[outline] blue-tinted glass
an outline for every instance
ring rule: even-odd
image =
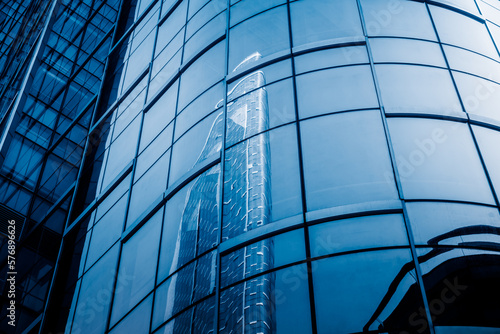
[[[252,244],[235,251],[221,258],[221,286],[223,287],[243,279],[272,269],[281,266],[306,259],[305,252],[303,229],[299,229],[294,231],[278,235]]]
[[[441,42],[466,48],[467,49],[472,50],[493,58],[498,59],[498,54],[484,24],[466,16],[449,10],[444,8],[433,6],[429,6],[435,23],[438,34],[440,38]]]
[[[188,105],[177,117],[176,122],[176,134],[175,141],[191,127],[200,120],[208,115],[214,110],[221,107],[224,96],[224,86],[222,82],[220,82],[205,92]]]
[[[500,123],[500,112],[497,107],[500,103],[500,85],[491,81],[480,78],[475,76],[453,71],[453,75],[459,92],[466,111],[470,114],[475,114],[484,117],[490,118]]]
[[[433,323],[438,328],[450,327],[450,330],[455,329],[454,333],[493,333],[498,332],[499,324],[497,317],[490,318],[489,314],[497,314],[500,310],[499,306],[495,303],[484,303],[480,301],[490,300],[500,292],[496,283],[497,279],[491,277],[498,277],[496,270],[500,262],[500,252],[459,248],[418,248],[420,263],[430,313],[433,318]],[[475,326],[483,327],[486,323],[488,327],[475,332]],[[441,330],[435,333],[443,333]]]
[[[138,156],[136,165],[136,169],[134,179],[136,180],[140,178],[162,155],[167,154],[168,156],[166,159],[168,160],[170,155],[166,151],[170,146],[172,139],[173,126],[171,123],[168,127],[163,130],[143,152]]]
[[[275,126],[295,120],[295,113],[293,95],[293,87],[291,79],[282,81],[266,86],[265,86],[265,74],[259,71],[251,74],[240,81],[231,92],[228,98],[233,94],[240,95],[241,91],[250,91],[250,92],[228,103],[227,108],[227,121],[226,145],[229,146],[249,137]]]
[[[128,191],[96,224],[92,232],[92,238],[90,242],[86,263],[86,268],[88,268],[106,251],[119,239],[122,234],[128,197]]]
[[[221,110],[217,110],[209,116],[192,128],[179,139],[173,146],[171,170],[169,182],[169,187],[180,179],[184,174],[192,169],[198,164],[204,162],[208,159],[213,159],[216,154],[219,153],[222,145],[223,125],[223,115]]]
[[[297,89],[299,114],[301,118],[339,111],[355,109],[372,108],[379,108],[371,71],[369,66],[348,66],[309,73],[297,77]]]
[[[190,59],[202,50],[208,45],[215,40],[220,37],[224,35],[226,26],[226,18],[227,12],[223,12],[214,18],[205,25],[199,30],[187,41],[185,45],[184,58],[184,63]],[[188,28],[190,27],[188,24]]]
[[[135,119],[109,147],[109,155],[106,161],[105,167],[106,169],[102,183],[102,188],[105,189],[110,183],[120,172],[135,156],[135,151],[137,144],[140,127],[141,119],[140,115],[135,118]]]
[[[425,4],[411,1],[373,0],[361,0],[361,1],[367,32],[369,36],[384,36],[407,37],[432,40],[436,40],[436,36]]]
[[[105,332],[107,316],[113,292],[113,286],[116,273],[116,267],[119,251],[119,245],[115,245],[99,262],[86,273],[82,280],[78,303],[76,307],[71,333],[77,334],[82,332],[95,334]],[[132,282],[130,277],[124,282],[129,284]]]
[[[230,38],[229,43],[229,73],[244,68],[250,67],[253,62],[259,59],[273,54],[279,51],[289,50],[288,23],[286,6],[280,6],[280,7],[270,10],[249,19],[239,24],[231,29],[229,34]]]
[[[349,47],[341,47],[308,53],[295,58],[295,69],[297,74],[298,74],[324,68],[333,67],[344,65],[355,64],[369,63],[368,55],[365,46],[353,46]]]
[[[140,151],[142,151],[165,127],[173,119],[175,112],[175,102],[178,84],[174,83],[150,109],[144,114],[143,128],[141,138]]]
[[[159,245],[160,233],[163,212],[161,209],[123,245],[122,252],[113,302],[113,307],[111,315],[111,325],[115,324],[123,315],[135,305],[153,289]]]
[[[291,15],[293,42],[294,47],[315,42],[320,42],[344,38],[346,39],[363,35],[357,4],[355,0],[336,0],[332,1],[316,0],[304,0],[300,1],[292,2],[290,7]]]
[[[378,110],[343,113],[317,118],[302,122],[301,126],[307,207],[309,211],[319,210],[337,206],[368,202],[398,199],[393,173],[381,118]]]
[[[376,65],[376,73],[380,84],[380,88],[382,96],[382,102],[387,112],[414,112],[421,113],[426,112],[443,114],[458,113],[462,111],[458,97],[449,73],[447,70],[429,67],[405,65]]]
[[[268,331],[279,334],[292,333],[311,333],[311,328],[307,274],[307,267],[303,264],[260,276],[230,288],[221,292],[220,301],[219,326],[219,333],[247,332],[260,333]]]
[[[113,334],[130,333],[139,334],[144,334],[149,333],[149,326],[151,314],[152,303],[153,299],[152,294],[148,297],[139,305],[124,319],[115,327],[108,333]]]
[[[311,254],[313,257],[361,249],[389,246],[408,246],[408,241],[403,218],[401,215],[390,214],[392,215],[382,215],[361,217],[341,220],[315,225],[309,228],[311,248]]]
[[[184,25],[185,24],[186,16],[187,1],[182,1],[181,3],[169,17],[159,26],[158,30],[156,50],[156,56],[162,50],[163,50],[165,46],[169,44],[169,43]]]
[[[227,150],[225,157],[224,200],[223,239],[231,238],[245,232],[287,217],[301,213],[301,201],[296,131],[295,125],[279,128],[251,138]],[[244,127],[235,124],[228,126],[228,132],[244,131]]]
[[[205,90],[222,78],[224,74],[225,45],[223,41],[208,51],[191,65],[183,74],[181,78],[178,101],[178,108],[182,109],[190,102]]]
[[[392,63],[410,63],[430,65],[442,67],[447,67],[439,44],[417,40],[393,38],[374,38],[370,40],[370,45],[372,52],[373,59],[375,63],[385,62]]]
[[[403,332],[408,331],[423,333],[425,329],[420,322],[411,320],[418,316],[419,309],[422,305],[422,300],[416,283],[413,263],[409,249],[366,252],[340,256],[313,262],[313,277],[318,333],[332,333],[332,328],[334,333],[351,333],[366,332],[370,330],[379,330],[383,332]]]
[[[454,203],[444,203],[419,202],[415,203],[407,203],[408,216],[411,224],[415,242],[418,245],[459,245],[463,246],[472,245],[477,246],[482,245],[488,247],[500,242],[496,231],[500,226],[500,217],[497,209],[487,207]]]
[[[201,175],[173,196],[166,204],[165,222],[163,228],[163,233],[158,276],[160,281],[196,256],[216,246],[217,240],[219,213],[219,183],[220,167],[217,165]]]
[[[497,195],[497,197],[500,197],[500,153],[498,149],[500,142],[500,132],[488,129],[483,127],[473,126],[473,131],[476,139],[490,179]]]
[[[468,51],[462,48],[445,45],[442,46],[444,50],[449,64],[451,68],[463,72],[467,72],[474,75],[480,76],[484,78],[498,82],[500,82],[500,63],[490,58],[486,57],[474,52]]]
[[[231,8],[230,23],[231,27],[240,22],[251,16],[258,14],[268,9],[282,4],[286,2],[285,0],[276,0],[260,1],[244,0],[238,2]]]
[[[161,156],[147,172],[133,185],[130,202],[126,227],[132,226],[141,215],[143,215],[151,205],[157,198],[161,197],[166,188],[169,162],[170,155],[170,151]]]
[[[449,199],[494,204],[492,194],[486,178],[467,124],[427,119],[407,118],[389,118],[388,122],[404,196],[407,199]]]
[[[215,277],[216,273],[215,269],[216,253],[211,252],[198,260],[189,264],[171,277],[156,289],[155,307],[153,317],[153,327],[156,327],[180,311],[202,298],[214,292],[215,288]]]

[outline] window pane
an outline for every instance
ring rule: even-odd
[[[473,74],[498,82],[500,82],[500,63],[496,61],[476,53],[465,50],[460,48],[443,45],[444,50],[451,69],[454,69],[463,72],[467,72]]]
[[[176,133],[175,140],[176,140],[197,122],[221,106],[218,105],[223,101],[224,95],[224,85],[222,82],[217,84],[205,92],[191,103],[177,116],[176,123]]]
[[[498,54],[495,48],[484,24],[466,16],[446,9],[434,6],[429,6],[441,41],[445,43],[462,47],[470,50],[475,51],[498,60]]]
[[[159,243],[161,224],[164,211],[160,210],[144,225],[123,245],[120,265],[114,297],[111,318],[111,325],[115,324],[123,315],[135,305],[149,292],[153,289]]]
[[[365,46],[353,46],[349,47],[341,47],[308,53],[295,58],[295,65],[296,73],[298,74],[324,68],[340,66],[342,65],[355,64],[369,63],[368,55]]]
[[[307,267],[303,264],[260,276],[230,288],[220,293],[219,333],[230,333],[239,332],[262,333],[267,332],[271,327],[271,332],[279,334],[298,333],[311,333],[311,329],[307,273]]]
[[[406,118],[389,118],[388,122],[405,199],[443,199],[458,200],[494,204],[493,198],[469,130],[466,124],[428,119]]]
[[[281,6],[277,8],[267,11],[237,25],[230,30],[230,38],[229,43],[230,47],[229,54],[229,74],[237,69],[240,69],[251,66],[252,61],[289,48],[288,23],[286,6]]]
[[[244,139],[281,124],[290,122],[295,120],[295,112],[293,94],[293,85],[291,79],[285,80],[263,87],[265,83],[265,78],[263,72],[255,72],[241,80],[232,93],[239,94],[240,90],[252,91],[235,100],[228,103],[227,110],[227,122],[226,145],[230,146]]]
[[[156,293],[155,306],[153,318],[153,328],[154,328],[188,306],[215,291],[215,283],[216,269],[215,271],[216,256],[216,252],[211,252],[194,262],[189,264],[171,277],[164,283],[157,288]]]
[[[152,107],[144,114],[144,118],[141,139],[140,151],[142,151],[170,122],[173,118],[175,114],[175,105],[178,85],[177,82],[172,85]]]
[[[262,1],[244,0],[237,3],[231,8],[230,23],[231,27],[249,17],[264,11],[272,7],[280,5],[286,2],[285,0],[272,0]]]
[[[269,223],[301,213],[301,206],[300,183],[296,134],[295,125],[279,128],[251,138],[227,150],[225,155],[224,206],[223,239],[227,239]]]
[[[453,74],[465,108],[468,113],[491,118],[497,121],[500,121],[500,111],[498,107],[500,104],[500,85],[490,81],[473,76],[453,71]]]
[[[125,218],[125,213],[128,197],[128,191],[95,225],[93,230],[86,262],[86,268],[88,268],[114,244],[120,237],[123,231],[123,227]]]
[[[178,109],[181,110],[196,97],[212,85],[220,80],[224,75],[225,43],[221,42],[209,50],[193,63],[182,75],[178,99]]]
[[[500,132],[477,126],[472,126],[473,130],[475,136],[486,167],[488,173],[493,186],[498,197],[500,197],[500,153],[499,149],[500,141]]]
[[[306,259],[304,240],[304,234],[302,229],[294,231],[278,235],[252,244],[237,250],[228,255],[222,257],[221,264],[221,286],[224,287],[243,279],[272,269],[281,266]]]
[[[401,65],[376,65],[376,71],[380,86],[383,102],[386,112],[414,112],[419,113],[426,112],[431,113],[446,114],[461,113],[462,111],[452,80],[447,70],[421,66]]]
[[[447,67],[439,44],[410,39],[388,38],[374,38],[370,40],[370,45],[373,57],[375,63],[384,62],[410,63],[430,65],[442,67]]]
[[[494,230],[500,228],[500,217],[497,209],[481,206],[452,203],[441,203],[417,202],[415,203],[407,203],[408,216],[412,227],[415,243],[421,245],[456,245],[465,246],[470,245],[476,246],[491,247],[495,244],[499,245],[500,239]]]
[[[500,308],[498,303],[482,301],[496,300],[500,293],[498,285],[499,277],[498,270],[500,262],[500,252],[455,248],[417,248],[417,252],[422,260],[420,264],[422,269],[423,279],[430,311],[433,318],[433,323],[437,326],[459,326],[467,325],[462,332],[459,327],[453,334],[468,333],[488,333],[488,331],[475,331],[473,326],[491,326],[489,333],[498,332],[500,321],[497,317],[489,318],[489,314],[500,314]]]
[[[115,245],[99,262],[86,273],[82,280],[82,282],[71,333],[77,334],[82,332],[94,334],[104,333],[106,329],[107,316],[111,299],[116,271],[116,267],[119,251],[118,245]],[[128,278],[123,282],[130,284],[131,280]],[[97,304],[98,309],[88,306]]]
[[[138,306],[123,320],[114,328],[108,333],[113,334],[129,333],[140,334],[145,334],[149,333],[149,326],[151,314],[152,302],[152,294]]]
[[[361,0],[362,7],[367,30],[369,36],[383,36],[406,37],[433,40],[437,39],[429,16],[425,4],[411,1],[375,0]]]
[[[349,66],[313,72],[303,75],[297,77],[297,87],[299,114],[301,118],[339,111],[355,109],[372,108],[379,108],[371,71],[369,66]]]
[[[424,318],[418,321],[412,319],[419,318],[418,309],[423,307],[421,295],[415,279],[415,273],[412,258],[409,249],[394,250],[365,252],[335,257],[318,261],[313,263],[314,270],[313,275],[318,333],[331,333],[331,329],[335,328],[335,333],[351,333],[366,332],[370,330],[393,333],[406,330],[412,333],[426,333],[427,324]]]
[[[313,257],[354,250],[369,248],[388,246],[409,246],[403,216],[392,214],[390,215],[382,215],[361,217],[330,222],[309,227],[311,247],[311,253]]]
[[[197,256],[216,246],[217,242],[219,214],[219,186],[220,166],[218,165],[201,175],[173,196],[166,204],[165,223],[164,222],[158,277],[160,281],[180,267]]]
[[[337,114],[313,119],[302,122],[301,126],[307,207],[311,211],[344,205],[374,201],[397,200],[398,196],[396,189],[384,131],[379,111],[375,110],[363,111]]]
[[[144,214],[146,210],[155,200],[161,196],[166,189],[167,178],[169,165],[170,151],[169,151],[160,158],[133,186],[130,200],[128,216],[126,226],[127,228],[136,222],[139,217]]]
[[[359,36],[363,36],[357,5],[355,0],[336,0],[332,1],[316,0],[300,1],[292,2],[290,6],[291,14],[292,30],[294,47],[299,45],[341,38],[345,38]]]
[[[169,186],[173,184],[194,167],[208,158],[212,158],[220,151],[222,143],[223,127],[223,116],[221,110],[217,110],[209,116],[192,128],[177,141],[173,146],[171,172],[169,182]]]

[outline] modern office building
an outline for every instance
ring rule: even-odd
[[[7,333],[213,333],[369,333],[500,334],[500,0],[157,0],[109,1],[105,0],[2,1],[0,41],[0,208],[1,290],[0,331]],[[9,263],[9,222],[15,219],[15,274]],[[11,326],[10,301],[15,300],[15,326]],[[10,296],[13,274],[15,278],[15,299]]]

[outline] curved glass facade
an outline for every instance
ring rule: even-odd
[[[123,3],[96,105],[65,230],[79,229],[83,247],[72,265],[79,266],[65,333],[341,333],[500,333],[500,149],[500,2],[492,0],[444,0],[422,1],[398,0],[140,0]]]

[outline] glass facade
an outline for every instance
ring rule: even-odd
[[[500,333],[500,210],[500,94],[500,2],[493,0],[208,0],[62,1],[54,1],[33,66],[27,69],[33,79],[21,87],[1,149],[0,202],[25,221],[19,241],[20,318],[16,333],[341,333]],[[3,306],[1,329],[11,332]],[[7,282],[2,281],[4,306],[7,302]],[[8,242],[0,238],[4,255]],[[5,259],[2,274],[8,272]]]

